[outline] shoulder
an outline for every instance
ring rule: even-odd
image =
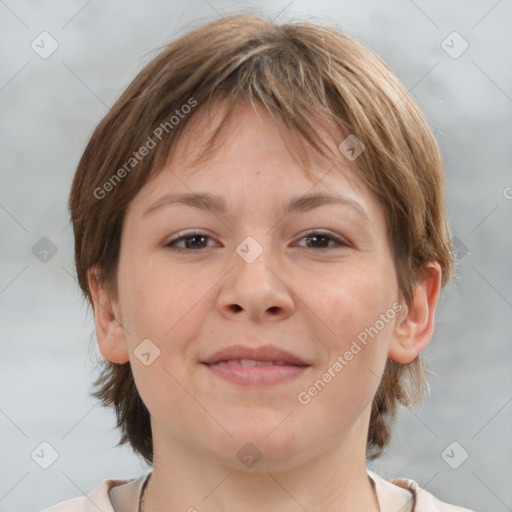
[[[372,471],[368,471],[369,476],[373,480],[379,501],[382,510],[395,510],[398,505],[400,510],[414,512],[475,512],[468,509],[442,502],[426,490],[421,488],[414,480],[403,478],[399,478],[388,480],[384,479]]]
[[[443,502],[427,491],[419,486],[414,480],[403,478],[389,480],[394,485],[411,491],[414,496],[414,507],[413,512],[474,512],[469,509]]]
[[[109,479],[102,482],[95,488],[86,495],[63,501],[39,512],[98,512],[99,509],[103,512],[115,512],[119,509],[114,506],[113,496],[120,495],[116,491],[122,487],[124,497],[129,498],[136,496],[146,476],[145,475],[136,479]],[[115,492],[111,493],[112,489]]]

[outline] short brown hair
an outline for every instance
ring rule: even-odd
[[[166,46],[136,77],[96,128],[79,163],[72,185],[69,202],[75,240],[75,260],[78,281],[86,299],[93,304],[86,273],[92,268],[98,269],[100,279],[113,297],[117,297],[117,269],[123,220],[127,206],[150,177],[162,169],[185,128],[199,111],[219,100],[227,107],[225,116],[206,146],[211,148],[226,125],[235,106],[245,102],[265,108],[273,119],[283,122],[311,148],[335,160],[344,157],[329,150],[315,119],[337,127],[344,136],[355,135],[366,147],[354,163],[354,168],[384,209],[394,258],[401,299],[407,303],[411,300],[414,286],[427,262],[438,262],[442,270],[442,287],[454,271],[453,251],[445,206],[444,175],[442,158],[428,123],[414,100],[382,60],[368,48],[333,26],[299,22],[279,25],[259,15],[237,15],[220,19],[193,30]],[[137,391],[129,362],[119,365],[104,360],[93,395],[105,405],[114,407],[122,436],[119,444],[128,442],[150,465],[154,456],[149,413]],[[425,378],[423,360],[419,357],[407,366],[388,360],[381,382],[373,401],[368,435],[367,456],[371,459],[380,455],[390,439],[390,426],[395,417],[397,404],[410,405],[422,397]],[[161,135],[157,145],[140,158],[138,150],[156,138],[155,132]],[[179,111],[183,114],[175,124],[170,117]]]

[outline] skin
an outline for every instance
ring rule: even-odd
[[[337,168],[318,155],[312,157],[310,166],[316,177],[313,182],[293,158],[272,123],[263,113],[241,106],[234,115],[228,138],[209,160],[193,166],[189,161],[197,147],[197,135],[184,133],[168,166],[141,189],[129,206],[123,224],[116,299],[109,296],[91,268],[89,281],[94,301],[97,338],[102,356],[115,363],[130,361],[139,392],[151,415],[154,449],[153,473],[146,492],[145,512],[161,510],[241,511],[300,511],[378,510],[378,503],[366,471],[366,441],[372,401],[388,358],[405,364],[413,361],[431,340],[441,280],[440,266],[432,262],[429,277],[417,285],[412,303],[395,316],[308,404],[300,404],[296,396],[311,387],[367,326],[371,326],[399,299],[398,287],[383,209],[362,184],[348,167]],[[279,345],[308,361],[312,366],[296,379],[270,386],[238,386],[214,375],[199,362],[218,349],[236,343]],[[368,219],[347,205],[324,205],[307,212],[284,215],[284,206],[293,198],[319,192],[338,192],[360,203]],[[227,209],[223,214],[179,204],[161,206],[148,215],[142,213],[167,193],[212,193],[226,199]],[[254,238],[264,251],[250,264],[240,257],[235,249],[248,235]],[[150,338],[161,354],[147,367],[133,353],[142,340]],[[251,469],[241,463],[236,453],[248,442],[252,442],[263,456]],[[165,245],[183,231],[200,232],[198,237],[177,242],[183,253]],[[346,242],[340,246],[331,238],[310,238],[315,229],[323,229]]]

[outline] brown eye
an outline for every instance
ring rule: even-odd
[[[207,248],[205,240],[206,241],[212,238],[204,234],[198,233],[192,233],[185,236],[182,236],[170,241],[165,246],[174,249],[172,250],[182,251],[203,249]],[[178,242],[184,241],[184,246],[177,246]]]
[[[348,244],[342,239],[328,232],[320,231],[316,231],[310,233],[302,238],[301,240],[310,240],[311,242],[307,243],[307,248],[320,249],[327,249],[336,248],[342,246],[348,246]],[[330,242],[334,242],[334,245],[329,246]]]

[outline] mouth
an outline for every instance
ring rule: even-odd
[[[247,359],[231,359],[217,362],[212,364],[220,366],[239,366],[243,367],[266,366],[308,366],[306,365],[297,365],[283,361],[263,361]]]
[[[219,350],[207,359],[200,362],[215,376],[235,384],[246,386],[261,386],[282,383],[297,378],[312,366],[297,356],[278,347],[269,345],[256,348],[240,345],[236,345]]]
[[[270,385],[287,382],[298,377],[311,367],[307,365],[302,366],[279,362],[246,360],[230,360],[211,364],[202,363],[213,375],[234,384],[245,386],[259,386]]]

